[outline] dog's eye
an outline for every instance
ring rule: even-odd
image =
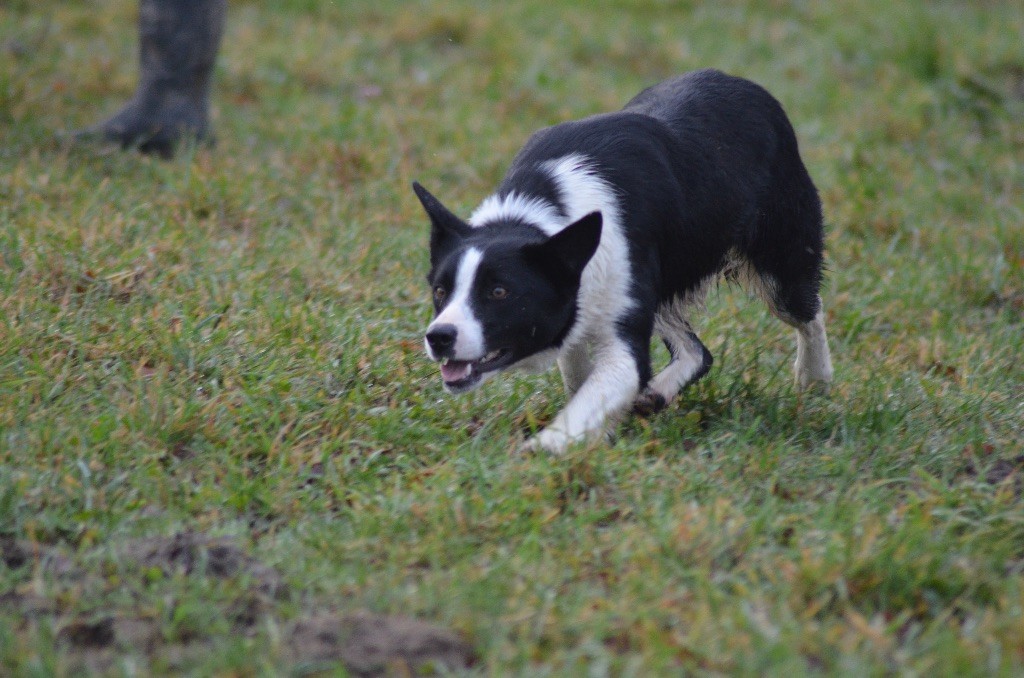
[[[496,286],[490,291],[490,296],[492,299],[499,300],[503,299],[507,297],[508,293],[507,289],[501,286]]]
[[[443,301],[447,297],[447,292],[444,287],[440,286],[436,286],[433,291],[434,300],[439,303]]]

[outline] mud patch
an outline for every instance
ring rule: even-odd
[[[56,641],[70,666],[87,673],[106,673],[125,654],[161,657],[175,665],[209,650],[206,639],[198,636],[164,634],[168,621],[147,616],[147,610],[135,604],[105,606],[102,611],[89,614],[70,614],[65,599],[78,599],[84,595],[104,596],[109,581],[91,574],[52,548],[8,537],[0,537],[0,564],[12,570],[34,568],[33,572],[50,574],[52,590],[47,596],[36,595],[28,584],[0,593],[0,608],[20,615],[19,630],[31,633],[40,624],[48,624],[57,629]],[[149,587],[154,571],[168,578],[177,575],[197,577],[238,578],[245,587],[236,599],[211,602],[229,621],[234,632],[240,634],[254,633],[259,621],[273,613],[273,598],[280,598],[286,591],[283,580],[276,570],[261,563],[226,538],[216,538],[194,532],[184,532],[168,537],[157,537],[129,540],[99,555],[105,569],[113,563],[127,575],[138,571],[142,576],[136,584],[126,583],[129,589]],[[140,588],[135,591],[135,600],[144,600],[146,595]]]
[[[65,652],[68,663],[73,673],[104,674],[110,673],[120,657],[132,654],[150,655],[161,646],[162,640],[159,625],[155,620],[136,617],[117,617],[105,615],[96,617],[76,617],[62,626],[56,636],[57,645]],[[186,646],[165,646],[162,654],[169,654],[168,650],[172,647],[180,654]]]
[[[53,599],[31,593],[24,593],[12,590],[0,594],[0,610],[16,610],[21,614],[23,624],[38,618],[57,614],[59,610],[58,604]]]
[[[968,462],[963,472],[965,476],[983,481],[986,484],[993,486],[1008,485],[1017,497],[1024,495],[1024,455],[1019,455],[1010,459],[999,458],[981,468],[973,460]]]
[[[191,575],[196,574],[224,578],[242,576],[250,578],[256,590],[267,595],[279,597],[286,592],[283,580],[276,570],[263,564],[243,551],[228,538],[215,538],[193,532],[183,532],[170,537],[160,537],[141,539],[128,542],[118,552],[121,559],[126,560],[145,570],[158,569],[167,577],[176,574]]]
[[[53,548],[7,536],[0,536],[0,562],[9,569],[14,570],[29,566],[38,566],[41,571],[59,576],[73,576],[77,571],[72,561],[62,555]]]
[[[114,619],[110,617],[105,617],[95,620],[76,620],[66,625],[58,632],[57,639],[58,643],[88,649],[104,648],[113,644],[115,639]]]
[[[0,536],[0,560],[8,569],[17,569],[22,567],[29,561],[30,557],[28,549],[20,542],[8,536]]]
[[[57,638],[58,644],[80,650],[96,650],[117,647],[138,652],[151,652],[162,639],[158,623],[153,619],[138,617],[124,617],[102,616],[97,618],[76,618],[66,624],[58,631]]]
[[[451,671],[465,669],[472,665],[474,658],[470,645],[453,632],[415,619],[360,612],[346,615],[321,614],[296,622],[290,636],[290,649],[299,671],[318,669],[340,661],[352,675],[364,677],[391,675],[430,675],[444,670]]]
[[[998,459],[989,468],[985,475],[986,482],[993,485],[999,484],[1018,472],[1024,470],[1024,455],[1019,455],[1012,459]]]
[[[156,660],[183,671],[213,650],[212,639],[194,628],[177,628],[166,613],[155,613],[146,600],[164,590],[151,578],[192,577],[237,578],[244,586],[237,596],[210,601],[211,615],[226,619],[233,635],[259,636],[262,621],[275,618],[275,599],[280,599],[287,590],[280,574],[225,538],[217,538],[196,532],[183,532],[167,537],[154,537],[131,540],[104,549],[99,556],[110,577],[119,578],[132,593],[127,603],[102,604],[112,579],[95,576],[51,548],[0,536],[0,566],[11,569],[36,568],[33,573],[44,571],[52,576],[52,592],[43,597],[33,592],[29,582],[0,594],[0,609],[18,614],[18,633],[37,633],[40,626],[56,628],[56,643],[71,673],[107,674],[125,657],[133,656],[143,663]],[[471,646],[456,633],[420,620],[368,613],[313,612],[293,623],[282,639],[280,653],[272,658],[280,669],[301,674],[342,667],[354,676],[429,675],[468,668],[475,661]],[[78,599],[99,595],[91,613],[74,613],[65,599]],[[310,609],[330,609],[309,600]],[[172,593],[182,582],[169,582]]]

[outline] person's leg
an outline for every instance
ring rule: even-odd
[[[171,157],[178,143],[185,139],[205,140],[210,138],[208,116],[210,79],[221,39],[227,0],[140,0],[139,24],[140,42],[140,75],[138,87],[132,99],[110,119],[78,133],[79,138],[99,137],[118,142],[125,148],[136,148],[144,152],[156,152],[165,157]]]

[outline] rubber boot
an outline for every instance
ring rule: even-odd
[[[133,98],[109,120],[79,133],[79,137],[99,137],[120,143],[123,148],[136,148],[144,153],[155,152],[169,159],[181,141],[191,139],[198,141],[211,139],[208,120],[210,81],[223,30],[227,0],[140,0],[139,24],[140,42],[140,81]]]

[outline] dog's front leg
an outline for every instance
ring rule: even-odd
[[[549,426],[524,444],[524,449],[531,451],[542,449],[554,454],[562,454],[570,444],[594,438],[603,432],[608,421],[632,405],[639,392],[641,378],[636,357],[625,342],[617,338],[595,353],[592,371],[572,397],[567,405],[556,417]]]
[[[573,346],[566,348],[557,360],[567,395],[570,398],[576,394],[594,369],[587,343],[581,341]]]

